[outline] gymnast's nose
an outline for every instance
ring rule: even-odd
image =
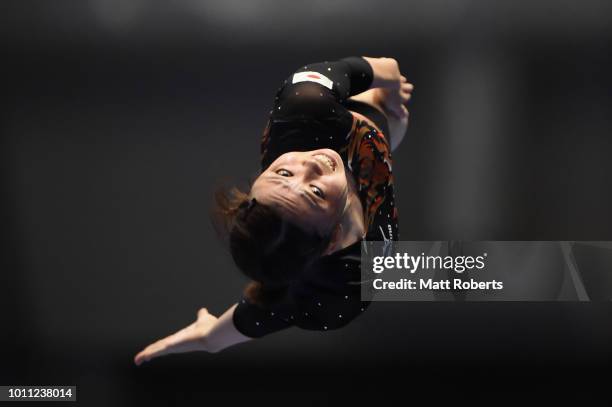
[[[303,161],[304,173],[304,178],[308,180],[315,179],[323,175],[324,173],[322,166],[322,164],[315,159],[310,157]]]

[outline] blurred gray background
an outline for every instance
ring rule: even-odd
[[[397,367],[426,386],[437,382],[421,372],[458,376],[469,370],[496,382],[487,372],[527,374],[539,368],[568,380],[607,365],[612,359],[612,307],[609,303],[378,303],[342,331],[325,333],[290,330],[216,354],[178,355],[135,369],[130,358],[150,342],[191,323],[199,306],[219,314],[237,299],[244,283],[206,218],[215,185],[222,180],[243,184],[258,171],[259,142],[274,93],[284,78],[302,64],[356,55],[395,57],[414,88],[409,134],[393,156],[402,240],[612,240],[612,137],[612,3],[603,1],[363,1],[145,1],[93,0],[89,1],[8,1],[0,3],[1,93],[2,234],[4,238],[0,287],[1,346],[0,379],[1,384],[77,384],[82,405],[157,402],[181,405],[211,392],[279,390],[304,392],[295,403],[314,404],[333,400],[335,391],[364,390],[374,377],[392,380],[391,367]],[[611,273],[600,266],[610,260],[595,262],[593,273]],[[533,273],[534,284],[550,273]],[[522,389],[499,382],[502,391]]]

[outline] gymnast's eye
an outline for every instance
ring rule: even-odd
[[[280,169],[276,171],[276,173],[284,177],[289,177],[293,175],[291,172],[284,169]]]
[[[324,199],[325,197],[325,196],[322,190],[319,188],[315,186],[312,186],[312,190],[315,195],[319,196],[319,197]]]

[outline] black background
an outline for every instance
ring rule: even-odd
[[[236,300],[245,281],[212,231],[207,215],[215,185],[225,179],[242,185],[257,172],[261,130],[279,82],[300,65],[352,55],[395,57],[414,87],[409,134],[394,156],[402,240],[611,240],[612,66],[612,12],[610,3],[589,0],[580,2],[448,1],[370,2],[356,1],[293,3],[272,0],[209,2],[94,1],[2,2],[0,16],[2,74],[0,78],[2,191],[1,338],[0,384],[77,384],[80,405],[165,405],[276,402],[306,405],[360,401],[386,404],[392,394],[405,400],[480,399],[495,403],[508,397],[569,400],[576,404],[602,396],[612,354],[612,308],[610,303],[379,303],[341,331],[321,333],[292,329],[215,354],[174,355],[135,368],[131,358],[147,344],[192,322],[199,306],[219,315]]]

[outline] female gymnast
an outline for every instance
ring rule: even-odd
[[[352,56],[340,60],[315,63],[303,66],[286,79],[277,92],[261,142],[261,171],[246,193],[236,189],[218,191],[213,219],[216,230],[224,234],[237,267],[251,279],[240,299],[218,318],[203,308],[198,311],[196,321],[183,329],[148,346],[133,358],[137,365],[163,355],[195,351],[217,352],[230,346],[294,326],[305,329],[325,331],[340,328],[365,311],[371,302],[361,300],[360,247],[367,241],[391,241],[399,239],[398,216],[395,201],[391,151],[399,145],[407,130],[408,112],[406,105],[414,88],[402,74],[396,59]]]

